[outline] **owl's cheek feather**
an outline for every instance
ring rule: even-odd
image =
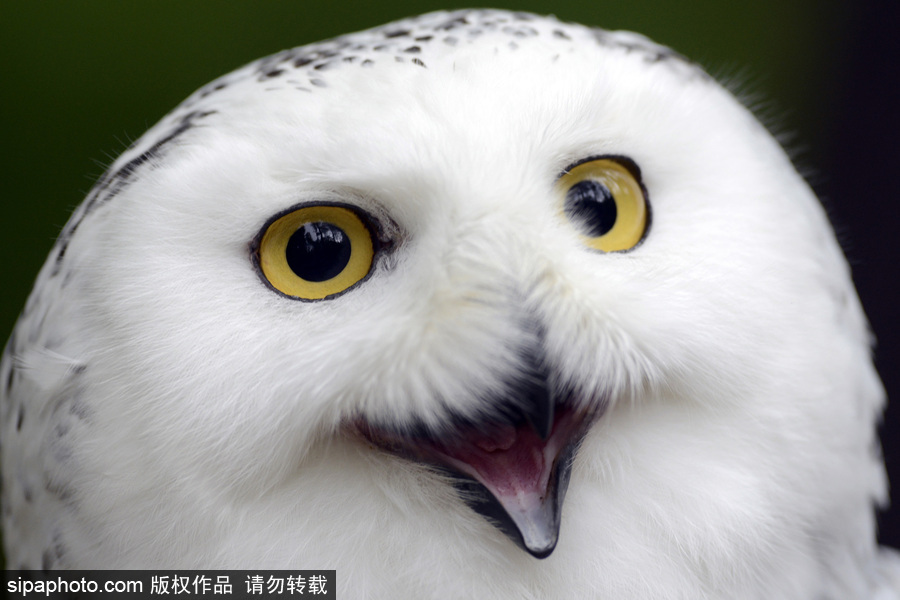
[[[378,428],[363,421],[356,423],[356,430],[376,445],[392,453],[433,466],[450,474],[462,497],[475,511],[483,515],[518,545],[537,558],[544,558],[554,551],[558,538],[563,500],[566,493],[572,461],[582,438],[598,415],[574,410],[569,404],[558,405],[548,436],[542,436],[531,422],[524,420],[517,423],[473,423],[456,429],[452,435],[439,437],[406,436]]]

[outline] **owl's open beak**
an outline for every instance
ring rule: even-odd
[[[403,436],[364,424],[358,426],[359,431],[373,443],[396,454],[433,465],[452,474],[464,500],[477,512],[483,515],[511,539],[536,558],[544,558],[552,554],[558,539],[563,501],[566,494],[572,462],[578,446],[594,418],[574,409],[570,403],[555,404],[547,393],[530,399],[528,407],[508,422],[468,423],[455,427],[449,436]]]
[[[472,508],[486,517],[521,547],[537,558],[544,558],[552,554],[558,539],[562,506],[567,489],[572,460],[582,435],[580,425],[572,410],[565,410],[554,422],[545,439],[528,423],[501,426],[488,433],[473,432],[468,438],[448,443],[426,443],[426,452],[434,460],[463,475],[456,484],[463,492],[463,497]]]

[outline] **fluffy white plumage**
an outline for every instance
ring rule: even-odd
[[[42,272],[2,359],[3,532],[10,566],[65,568],[335,568],[343,598],[601,598],[856,599],[897,597],[897,558],[875,547],[873,506],[887,502],[886,483],[874,428],[885,398],[870,358],[867,327],[845,263],[822,209],[781,148],[747,110],[692,63],[636,34],[590,29],[541,17],[495,11],[437,13],[277,54],[232,73],[199,90],[116,161],[68,223]],[[466,502],[457,475],[429,467],[435,443],[502,431],[524,437],[523,418],[539,430],[538,387],[549,394],[558,422],[568,417],[588,428],[565,439],[576,445],[555,551],[538,561]],[[363,215],[376,241],[371,273],[342,294],[306,302],[275,292],[259,268],[260,236],[274,218],[309,203],[349,206]],[[628,251],[603,253],[586,247],[557,190],[560,173],[597,156],[637,167],[653,216],[641,243]]]

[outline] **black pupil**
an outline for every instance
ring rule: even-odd
[[[568,218],[580,224],[584,234],[593,237],[599,237],[610,231],[614,226],[617,216],[617,209],[615,201],[609,189],[597,181],[585,180],[574,185],[568,190],[565,201],[564,209]]]
[[[290,238],[285,252],[288,265],[297,276],[307,281],[318,282],[330,280],[340,274],[349,262],[351,254],[351,243],[344,231],[336,225],[325,222],[311,222],[301,226]]]

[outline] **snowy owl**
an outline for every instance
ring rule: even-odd
[[[235,568],[335,569],[341,598],[616,599],[891,599],[896,559],[875,543],[874,509],[887,502],[887,484],[874,430],[885,396],[869,356],[869,332],[846,265],[822,208],[779,145],[741,104],[691,61],[636,34],[593,29],[530,14],[479,10],[434,13],[279,53],[246,66],[198,90],[116,160],[63,229],[7,345],[2,363],[3,528],[11,568]]]

